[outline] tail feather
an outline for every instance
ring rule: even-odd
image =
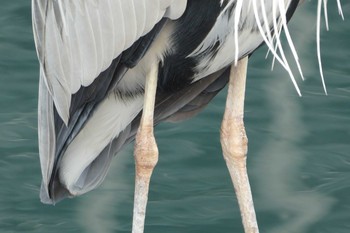
[[[42,191],[42,198],[43,202],[56,202],[66,197],[80,195],[89,191],[95,188],[103,181],[113,157],[112,148],[121,147],[122,141],[130,123],[142,109],[143,95],[136,96],[128,99],[121,99],[111,93],[93,112],[84,126],[66,148],[55,165],[55,170],[52,165],[50,166],[54,172],[48,175],[43,183],[44,191]],[[118,144],[110,143],[114,138],[120,138]],[[122,130],[125,133],[121,134]]]

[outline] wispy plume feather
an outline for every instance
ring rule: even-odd
[[[290,46],[294,52],[293,54],[299,67],[300,67],[297,55],[292,41],[289,35],[288,28],[287,28],[286,11],[287,6],[285,4],[283,0],[273,0],[272,6],[272,10],[273,36],[271,33],[270,22],[268,18],[264,0],[252,0],[254,14],[258,28],[266,44],[276,60],[283,66],[288,73],[297,92],[301,97],[301,92],[289,65],[288,61],[286,58],[281,42],[280,37],[281,33],[280,32],[283,26],[287,29],[287,37],[289,36],[288,42]],[[260,5],[261,12],[259,12],[258,6]]]
[[[276,60],[286,69],[299,95],[301,95],[301,93],[290,67],[288,60],[286,58],[284,50],[281,41],[282,29],[284,32],[284,36],[286,37],[288,45],[291,51],[296,64],[302,79],[304,79],[297,51],[292,40],[292,37],[288,29],[286,15],[290,2],[289,0],[272,0],[272,13],[273,35],[271,35],[271,30],[269,24],[268,13],[265,6],[266,2],[265,0],[251,0],[255,16],[257,26],[269,50],[267,54],[271,53],[273,56],[272,69]],[[329,29],[328,10],[327,0],[318,0],[317,9],[317,25],[316,34],[317,56],[322,84],[325,92],[327,95],[327,91],[324,77],[322,64],[320,38],[322,7],[323,9],[324,17],[327,30]],[[337,0],[338,11],[340,16],[344,19],[343,13],[340,0]],[[258,10],[260,5],[260,11]]]
[[[267,45],[268,51],[267,56],[272,53],[272,69],[277,60],[289,75],[297,92],[301,97],[301,92],[291,68],[289,60],[286,55],[286,48],[290,49],[292,56],[302,80],[304,80],[301,64],[298,56],[297,49],[294,45],[287,23],[287,13],[293,0],[220,0],[222,9],[216,20],[216,22],[206,37],[201,43],[188,57],[193,57],[198,56],[203,58],[197,69],[201,71],[194,81],[204,77],[214,71],[232,64],[232,62],[236,65],[239,59],[253,51],[262,41]],[[325,93],[327,93],[322,66],[320,40],[321,14],[323,8],[325,22],[327,29],[329,27],[327,6],[328,0],[317,0],[317,28],[316,32],[317,40],[317,57],[320,68],[320,75]],[[339,15],[344,18],[340,0],[337,1]],[[283,36],[287,43],[282,43]],[[227,53],[227,50],[232,51],[232,53]]]
[[[318,0],[317,13],[317,23],[316,36],[317,50],[317,54],[319,66],[320,74],[324,90],[327,95],[327,90],[324,77],[323,70],[321,55],[321,44],[320,39],[321,23],[322,5],[323,3],[324,14],[326,26],[326,29],[329,30],[328,15],[328,11],[327,6],[328,1],[326,0]],[[338,11],[343,20],[344,20],[344,17],[340,0],[337,0]]]
[[[344,17],[341,4],[340,0],[337,0],[337,3],[339,15],[341,15],[341,16],[344,21]]]
[[[317,33],[316,31],[317,54],[319,66],[320,73],[323,86],[325,93],[327,94],[326,84],[325,83],[323,71],[321,55],[320,37],[321,19],[322,1],[323,0],[319,0],[318,2],[317,13]]]

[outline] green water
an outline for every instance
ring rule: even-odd
[[[271,73],[269,60],[264,60],[266,49],[260,49],[251,59],[247,86],[246,109],[246,126],[249,139],[248,166],[257,214],[261,232],[276,233],[350,233],[350,65],[350,39],[350,3],[343,1],[346,22],[338,17],[334,2],[330,1],[329,13],[331,30],[327,32],[322,27],[322,54],[325,74],[329,95],[325,96],[321,85],[315,51],[315,3],[306,2],[295,16],[290,28],[298,50],[306,80],[299,82],[303,97],[299,98],[286,72],[278,65]],[[32,38],[29,0],[2,0],[0,10],[0,231],[7,233],[14,232],[130,232],[132,215],[134,169],[131,144],[117,156],[103,185],[96,190],[80,197],[64,201],[55,206],[41,205],[38,196],[41,178],[38,156],[36,126],[38,67]],[[150,193],[145,232],[189,232],[243,232],[240,217],[231,182],[222,157],[219,139],[219,130],[225,99],[225,89],[197,118],[178,124],[163,124],[156,128],[156,132],[160,153],[160,160],[153,176]]]

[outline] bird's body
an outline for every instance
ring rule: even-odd
[[[62,14],[69,17],[65,20],[56,16],[56,23],[47,26],[57,26],[57,32],[51,32],[56,36],[60,35],[61,39],[55,38],[57,46],[73,48],[71,54],[56,50],[56,59],[45,59],[49,71],[53,70],[72,82],[65,88],[53,82],[60,81],[61,77],[52,78],[46,77],[42,81],[50,80],[56,109],[55,119],[56,149],[54,162],[47,186],[42,193],[42,200],[49,202],[67,196],[85,193],[99,184],[105,176],[110,160],[125,142],[121,138],[129,142],[136,132],[131,132],[127,135],[120,135],[132,122],[142,109],[145,75],[149,72],[150,64],[159,63],[158,88],[157,95],[164,99],[168,99],[176,93],[189,87],[196,82],[211,75],[215,75],[197,90],[197,95],[201,94],[202,103],[197,101],[197,106],[188,106],[183,112],[193,113],[205,106],[226,83],[228,79],[227,71],[215,85],[213,92],[207,91],[207,97],[201,93],[212,83],[235,61],[235,39],[234,22],[236,1],[189,0],[184,11],[178,19],[171,20],[158,17],[152,21],[158,23],[158,28],[150,29],[145,27],[144,31],[151,30],[136,41],[138,30],[132,35],[125,36],[125,41],[135,40],[134,44],[128,43],[119,47],[129,48],[113,61],[105,72],[98,74],[97,70],[103,71],[104,63],[103,58],[113,56],[102,52],[110,50],[102,47],[107,44],[98,41],[95,34],[103,32],[96,29],[104,20],[101,14],[96,14],[90,23],[73,25],[68,25],[71,18],[79,22],[93,14],[88,11],[92,7],[98,9],[103,6],[103,1],[86,1],[86,12],[80,12],[68,4]],[[244,3],[241,15],[241,22],[238,26],[239,53],[238,59],[253,52],[264,41],[257,26],[252,6]],[[183,108],[197,96],[185,96],[180,100],[168,101],[167,111],[163,111],[164,105],[158,108],[157,122],[167,119]],[[81,35],[73,34],[73,40],[68,33],[78,26],[91,26],[90,30],[80,30],[95,38],[86,37],[83,44],[73,44],[82,42]],[[103,158],[108,160],[103,165],[99,164],[97,170],[91,167]],[[285,1],[294,10],[299,1]],[[58,60],[63,64],[61,68],[48,66]],[[114,138],[120,144],[116,150],[110,145]],[[68,91],[63,100],[53,94]],[[266,1],[266,12],[271,12],[272,2]],[[117,79],[113,92],[109,86],[112,79]],[[72,64],[61,62],[65,59],[79,60]],[[89,43],[97,44],[92,52],[88,49]],[[48,7],[55,9],[54,1],[48,1]],[[80,79],[80,88],[75,76],[86,76]],[[66,110],[69,105],[68,117],[64,117]],[[87,50],[86,54],[79,54],[80,50]],[[272,14],[270,14],[270,27],[272,27]],[[50,22],[49,13],[45,22]],[[69,120],[68,128],[63,124]],[[260,11],[261,5],[257,2],[257,7]],[[89,170],[94,173],[89,177]],[[181,118],[187,118],[182,114]],[[95,79],[90,77],[100,77]]]
[[[188,118],[198,112],[227,84],[231,65],[250,54],[264,42],[271,43],[277,36],[283,24],[283,20],[289,20],[300,0],[244,1],[240,0],[141,0],[137,1],[123,0],[118,1],[100,0],[71,1],[33,0],[33,19],[34,31],[41,71],[39,94],[39,146],[43,179],[41,197],[43,202],[54,203],[63,198],[82,194],[95,188],[103,181],[113,157],[126,144],[134,139],[140,120],[143,107],[146,77],[154,66],[158,67],[158,81],[154,113],[154,124],[167,120],[175,121]]]

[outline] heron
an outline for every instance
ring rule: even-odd
[[[245,233],[259,232],[246,168],[247,140],[244,125],[244,107],[245,85],[248,59],[257,48],[264,44],[290,75],[298,93],[300,92],[283,50],[280,37],[283,30],[302,76],[296,51],[291,40],[287,24],[302,0],[109,0],[32,0],[33,31],[40,68],[38,115],[39,150],[42,175],[40,197],[42,202],[53,204],[65,198],[78,196],[94,189],[102,183],[114,156],[127,144],[135,139],[135,190],[132,233],[143,233],[150,178],[158,160],[158,150],[153,132],[154,126],[164,121],[179,121],[192,117],[206,106],[214,96],[228,84],[228,93],[221,130],[221,142],[223,154],[235,189]],[[326,16],[327,1],[318,0],[318,24],[323,4]],[[337,0],[339,12],[342,16],[340,0]]]

